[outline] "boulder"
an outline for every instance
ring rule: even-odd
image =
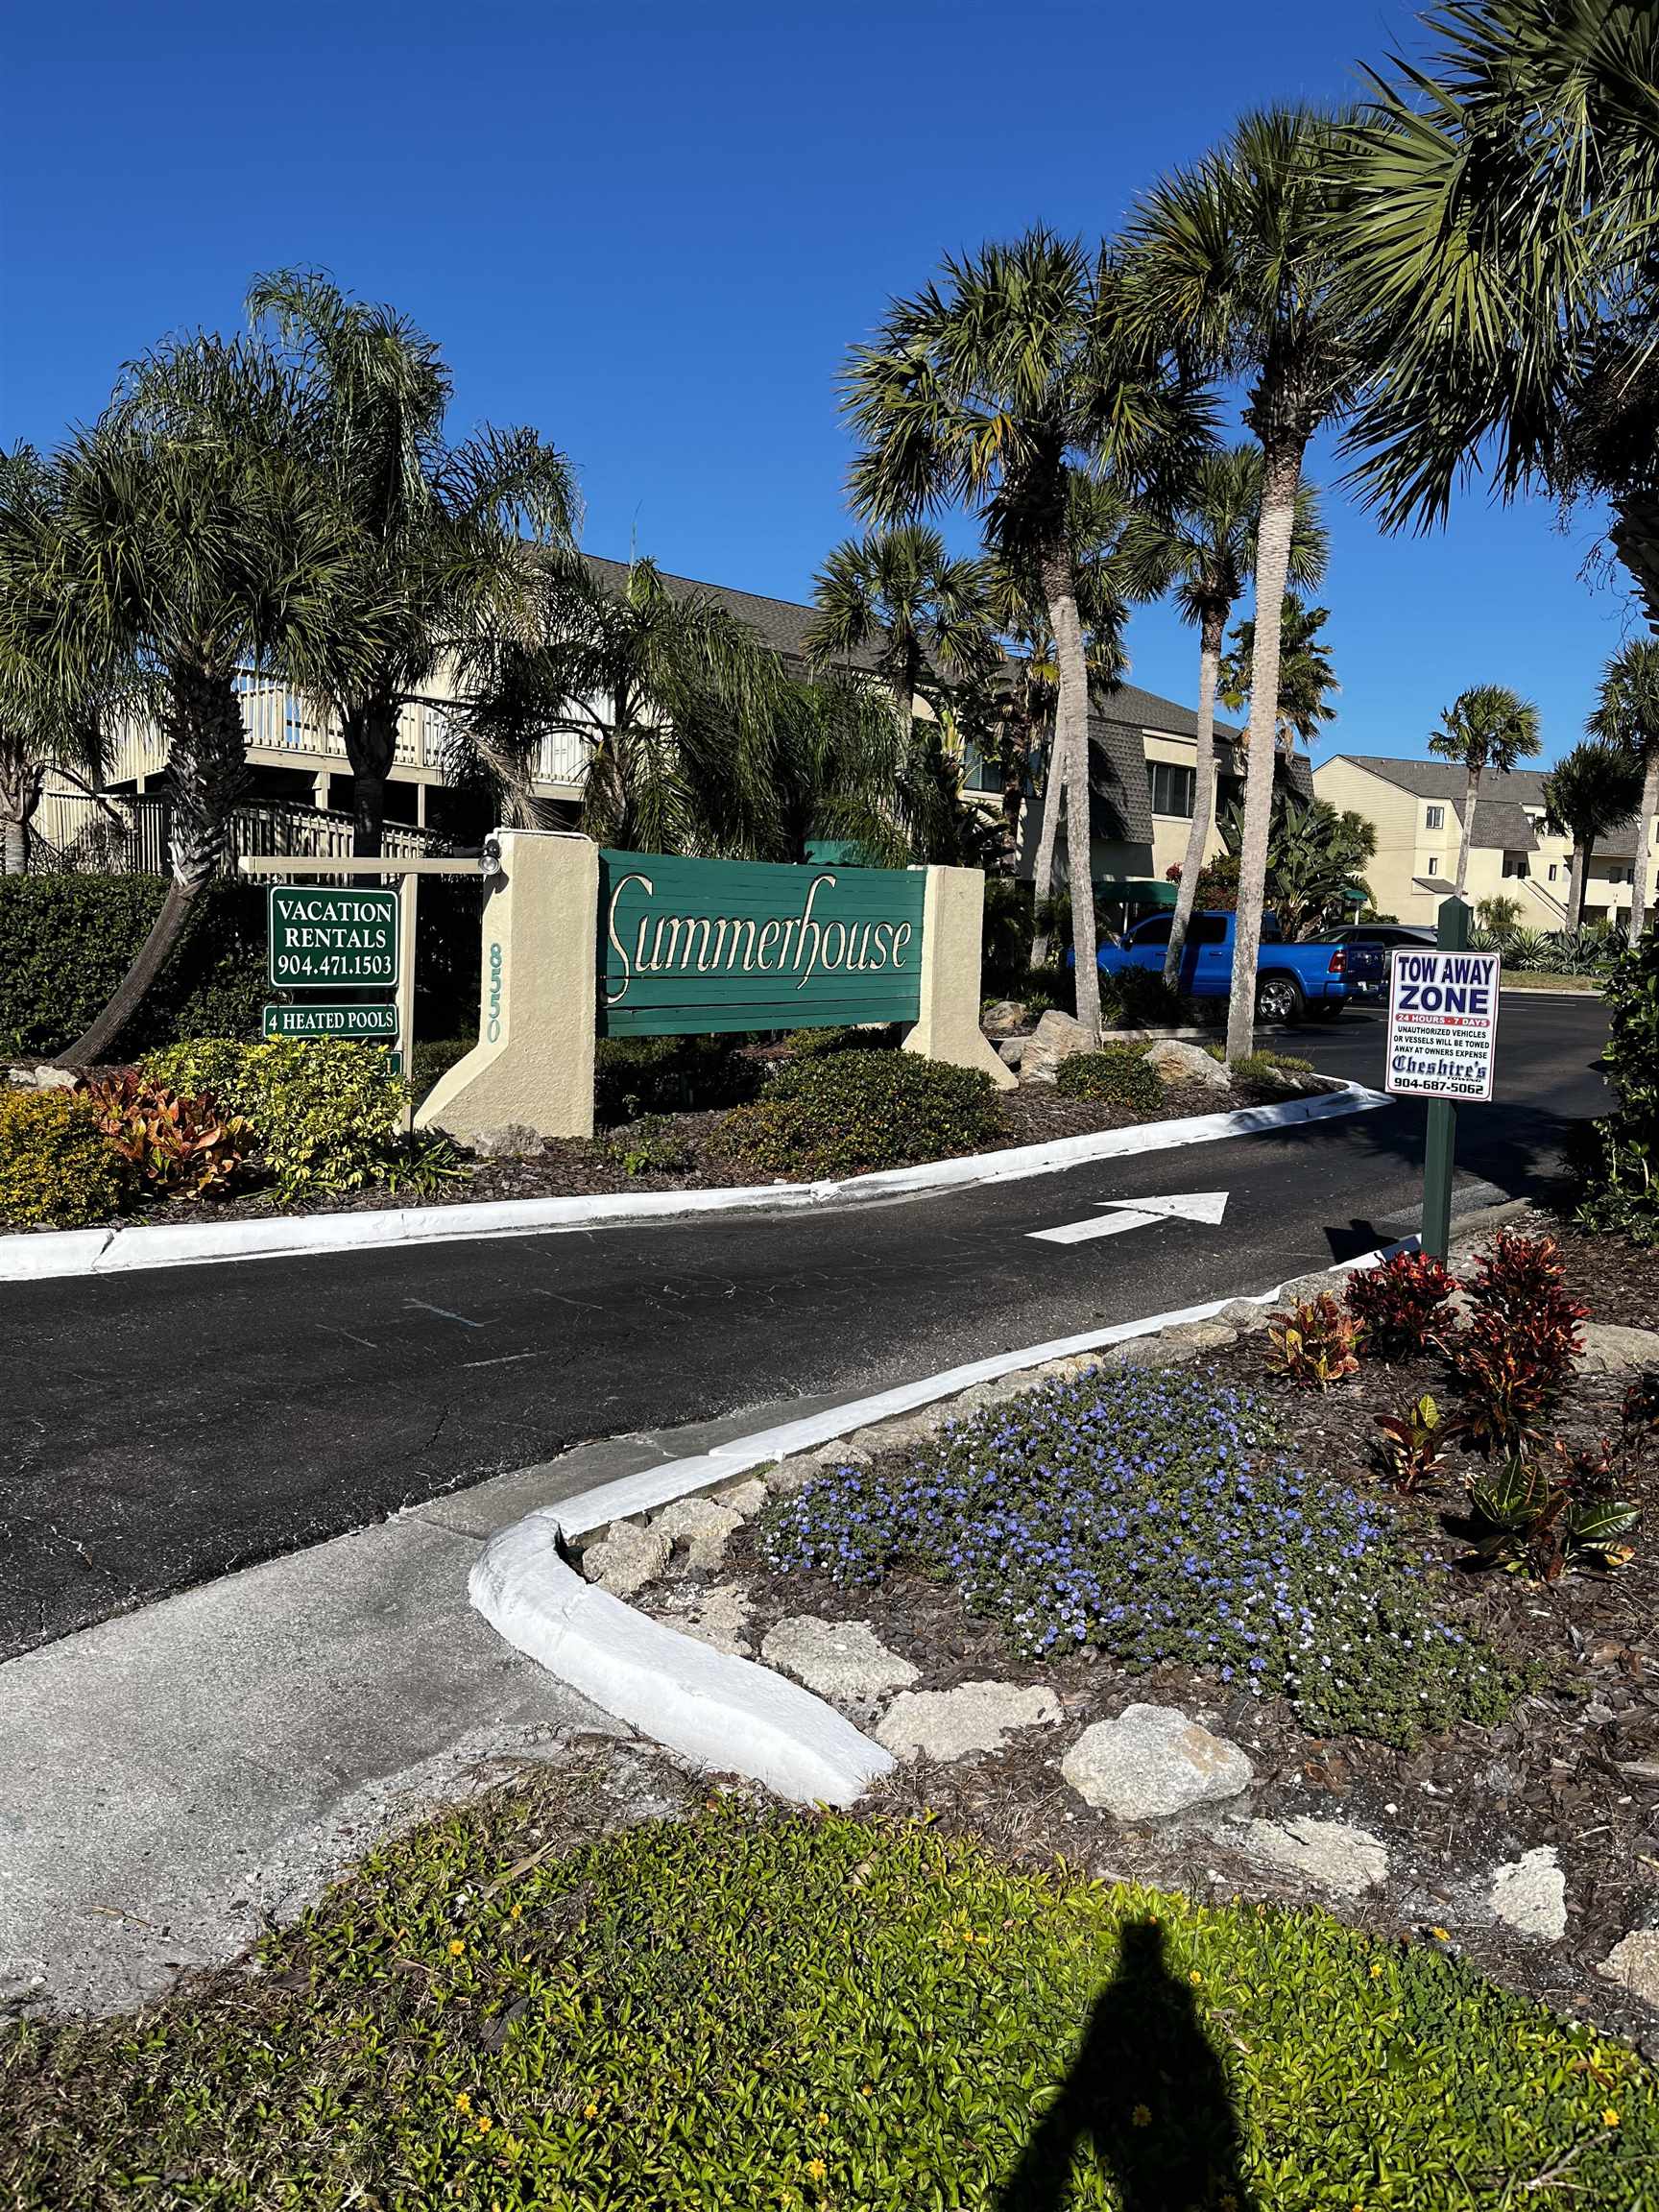
[[[1013,1036],[1000,1039],[998,1044],[998,1051],[1004,1064],[1017,1070],[1021,1069],[1024,1058],[1027,1040],[1022,1036]]]
[[[1225,1065],[1214,1059],[1204,1046],[1165,1038],[1149,1047],[1143,1057],[1167,1087],[1203,1087],[1218,1092],[1229,1092],[1232,1088],[1232,1078]]]
[[[988,1036],[994,1038],[1007,1037],[1015,1030],[1023,1028],[1027,1019],[1026,1006],[1022,1002],[1005,1000],[993,1003],[981,1016],[981,1029]]]
[[[907,1688],[919,1679],[919,1669],[880,1643],[868,1622],[834,1622],[814,1615],[783,1619],[767,1634],[761,1646],[761,1659],[831,1702],[861,1702]]]
[[[1637,1929],[1623,1936],[1596,1969],[1599,1976],[1622,1986],[1649,2007],[1659,2008],[1659,1929]]]
[[[1309,1882],[1334,1894],[1354,1898],[1382,1885],[1388,1873],[1388,1851],[1382,1840],[1371,1833],[1346,1823],[1299,1816],[1281,1822],[1257,1819],[1249,1823],[1244,1841],[1245,1853],[1261,1864]]]
[[[1236,1744],[1208,1731],[1176,1708],[1134,1703],[1117,1718],[1088,1727],[1061,1763],[1064,1779],[1090,1805],[1126,1822],[1166,1818],[1201,1804],[1223,1801],[1244,1791],[1254,1776],[1251,1762]]]
[[[650,1532],[667,1540],[671,1550],[683,1543],[686,1548],[689,1565],[695,1570],[710,1572],[719,1566],[730,1538],[742,1525],[741,1515],[707,1497],[693,1496],[675,1501],[661,1510],[650,1525]]]
[[[748,1590],[738,1582],[711,1586],[700,1593],[698,1601],[689,1615],[674,1623],[694,1639],[730,1655],[747,1658],[750,1647],[743,1634],[752,1603]]]
[[[1536,1940],[1556,1941],[1565,1934],[1567,1923],[1565,1879],[1553,1847],[1543,1846],[1525,1852],[1519,1860],[1495,1868],[1489,1898],[1494,1915],[1521,1935]]]
[[[713,1501],[738,1515],[741,1520],[749,1520],[763,1507],[769,1495],[767,1483],[758,1473],[747,1475],[717,1486],[711,1494]]]
[[[1050,1009],[1042,1016],[1033,1033],[1026,1039],[1021,1065],[1021,1081],[1052,1081],[1060,1061],[1093,1049],[1090,1034],[1083,1024],[1057,1009]]]
[[[469,1141],[473,1154],[483,1158],[526,1158],[541,1154],[543,1141],[539,1133],[527,1125],[506,1124],[499,1126],[482,1128],[473,1133]]]
[[[1580,1325],[1585,1346],[1581,1364],[1584,1372],[1612,1374],[1659,1365],[1659,1333],[1623,1325],[1588,1321]]]
[[[1059,1701],[1049,1689],[979,1680],[944,1692],[904,1692],[896,1698],[876,1732],[878,1741],[902,1759],[923,1756],[941,1761],[954,1760],[977,1752],[998,1750],[1009,1734],[1035,1726],[1054,1724],[1062,1716]]]
[[[587,1579],[621,1599],[630,1599],[665,1570],[672,1548],[668,1537],[652,1527],[625,1522],[613,1526],[600,1542],[589,1545],[583,1554],[582,1564]]]

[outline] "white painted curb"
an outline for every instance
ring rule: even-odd
[[[1393,1103],[1386,1094],[1350,1083],[1342,1091],[1262,1106],[1144,1124],[842,1179],[712,1190],[529,1199],[287,1216],[257,1220],[128,1226],[0,1237],[0,1283],[107,1275],[156,1268],[555,1233],[741,1211],[792,1212],[819,1205],[873,1202],[925,1191],[1022,1180],[1109,1158],[1156,1152],[1371,1111]]]
[[[849,1805],[895,1767],[893,1757],[820,1698],[762,1666],[723,1652],[656,1622],[579,1576],[559,1554],[557,1527],[534,1515],[492,1537],[472,1567],[468,1587],[473,1606],[515,1647],[604,1710],[705,1768],[737,1771],[802,1804]]]

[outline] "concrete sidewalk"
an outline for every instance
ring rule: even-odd
[[[0,2013],[22,2005],[108,2012],[161,1991],[180,1969],[233,1958],[270,1920],[296,1912],[384,1832],[483,1785],[512,1763],[559,1757],[574,1733],[618,1734],[617,1725],[509,1647],[469,1606],[466,1578],[483,1538],[530,1509],[826,1403],[806,1398],[670,1431],[610,1438],[104,1623],[0,1666]]]

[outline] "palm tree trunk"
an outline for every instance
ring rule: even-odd
[[[202,887],[229,858],[232,815],[247,780],[246,732],[230,676],[199,662],[170,669],[163,729],[168,740],[168,770],[171,788],[171,881],[160,909],[121,983],[86,1031],[60,1056],[66,1065],[85,1067],[103,1060],[118,1042],[182,937]]]
[[[1226,614],[1206,613],[1201,629],[1200,671],[1197,714],[1194,805],[1164,969],[1164,980],[1172,989],[1178,986],[1181,963],[1194,907],[1198,880],[1203,866],[1214,808],[1214,709]]]
[[[1282,445],[1263,445],[1262,500],[1257,534],[1255,628],[1251,675],[1244,815],[1239,856],[1239,882],[1226,1048],[1229,1061],[1247,1056],[1254,1048],[1255,1004],[1275,772],[1282,615],[1304,441],[1292,436]]]
[[[1641,802],[1629,935],[1629,943],[1634,947],[1641,937],[1647,918],[1647,892],[1655,817],[1659,812],[1659,745],[1651,745],[1647,751]]]
[[[1057,733],[1051,733],[1045,778],[1044,809],[1033,878],[1034,912],[1039,917],[1053,899],[1057,839],[1064,805],[1065,789]],[[1050,955],[1049,932],[1046,923],[1039,921],[1034,932],[1031,958],[1033,968],[1046,967]]]
[[[396,757],[398,701],[380,693],[349,708],[342,718],[346,749],[352,771],[353,852],[355,857],[379,857],[384,851],[385,785]]]
[[[1587,878],[1593,841],[1575,839],[1571,854],[1567,906],[1570,927],[1575,931],[1582,929]]]
[[[1070,557],[1061,546],[1047,549],[1041,564],[1046,601],[1056,650],[1058,691],[1055,724],[1055,755],[1065,786],[1076,1017],[1091,1041],[1098,1038],[1100,1023],[1099,977],[1091,867],[1087,660]]]
[[[1464,899],[1469,859],[1472,847],[1480,774],[1479,766],[1470,766],[1467,771],[1465,798],[1457,866],[1455,884],[1455,896],[1460,900]]]
[[[0,817],[0,875],[20,876],[27,872],[28,858],[27,826],[19,815],[6,810]]]

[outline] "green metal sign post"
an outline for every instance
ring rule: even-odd
[[[1456,1107],[1450,1098],[1431,1098],[1428,1103],[1421,1239],[1424,1251],[1444,1262],[1449,1253],[1452,1189],[1455,1169]],[[1438,912],[1437,946],[1440,950],[1465,951],[1469,942],[1470,910],[1460,899],[1443,901]]]

